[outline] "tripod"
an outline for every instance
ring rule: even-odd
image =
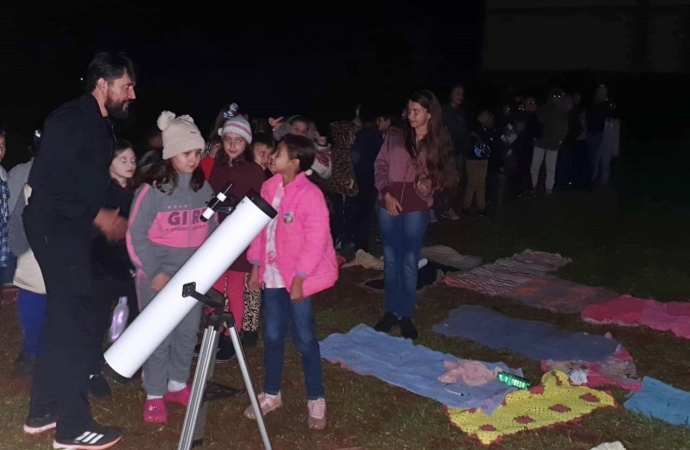
[[[206,305],[214,307],[214,311],[209,317],[208,325],[204,333],[192,387],[190,399],[187,409],[179,443],[178,450],[189,450],[193,447],[203,446],[205,428],[209,402],[217,399],[243,397],[244,392],[233,388],[210,382],[213,373],[220,334],[223,324],[228,327],[249,397],[254,411],[261,436],[266,450],[272,450],[259,405],[247,367],[243,351],[235,325],[234,316],[230,313],[224,312],[225,301],[221,294],[211,290],[207,296],[196,291],[196,283],[192,282],[183,286],[183,297],[191,297]]]

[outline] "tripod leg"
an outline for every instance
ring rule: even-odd
[[[215,357],[218,345],[219,333],[212,325],[205,330],[197,363],[197,368],[195,372],[190,399],[187,408],[179,443],[178,450],[190,450],[194,442],[197,432],[199,415],[203,407],[204,410],[209,406],[204,401],[204,396],[207,383],[211,375],[213,367],[215,363]],[[203,421],[205,422],[206,415],[204,411],[203,416]],[[202,434],[203,430],[204,422],[202,425]]]
[[[272,449],[258,401],[248,370],[242,346],[241,346],[238,333],[234,326],[230,326],[229,329],[230,335],[237,357],[249,397],[254,411],[261,436],[264,444],[265,450],[272,450]]]

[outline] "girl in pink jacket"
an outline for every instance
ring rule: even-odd
[[[329,213],[322,191],[306,177],[314,161],[316,150],[313,141],[303,136],[287,135],[280,142],[270,164],[270,169],[275,175],[263,184],[261,194],[279,213],[251,244],[247,256],[253,267],[248,283],[250,290],[257,290],[263,283],[262,312],[265,321],[264,332],[264,356],[265,368],[264,391],[258,395],[261,410],[263,415],[282,407],[281,388],[285,341],[289,324],[295,346],[301,354],[308,401],[308,425],[310,429],[323,429],[326,425],[326,406],[319,343],[315,335],[313,307],[313,295],[334,285],[338,277],[338,266],[329,227]],[[255,419],[254,411],[250,406],[244,413],[247,418]]]

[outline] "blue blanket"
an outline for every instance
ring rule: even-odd
[[[638,392],[633,393],[630,397],[624,404],[625,408],[676,425],[684,425],[688,426],[690,423],[690,393],[674,388],[656,379],[648,377],[644,377],[642,381],[642,390]]]
[[[448,336],[468,339],[495,349],[507,349],[536,360],[545,360],[549,359],[559,361],[571,360],[594,361],[602,361],[614,354],[619,342],[601,336],[563,331],[543,322],[523,320],[509,317],[487,308],[475,305],[466,305],[451,311],[448,317],[442,322],[433,326],[433,331]]]
[[[481,386],[469,386],[460,381],[452,384],[441,383],[438,378],[446,372],[443,361],[459,361],[455,356],[434,351],[422,346],[416,345],[410,340],[389,335],[372,329],[364,324],[356,326],[346,334],[333,334],[321,341],[321,357],[329,361],[341,363],[358,374],[374,376],[386,382],[423,396],[428,397],[448,406],[466,409],[479,408],[489,415],[501,404],[508,393],[514,390],[497,380],[492,380]],[[498,367],[505,371],[522,376],[522,369],[514,370],[501,363],[484,363],[489,370]]]

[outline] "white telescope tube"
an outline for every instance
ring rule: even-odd
[[[251,191],[234,210],[205,241],[106,352],[104,357],[110,368],[124,377],[131,378],[155,350],[198,302],[193,297],[182,297],[184,284],[195,282],[197,292],[206,294],[226,270],[242,253],[277,213],[259,194]],[[241,323],[242,318],[234,318]]]

